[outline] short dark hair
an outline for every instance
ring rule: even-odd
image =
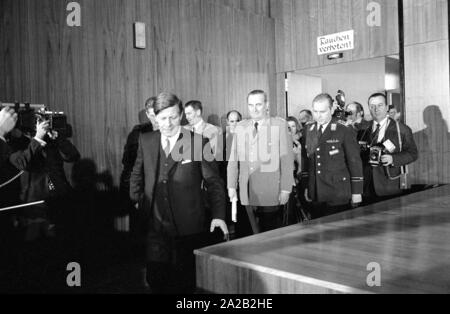
[[[372,98],[381,97],[384,99],[386,106],[387,104],[387,99],[386,94],[378,92],[379,93],[375,93],[371,95],[368,99],[368,104]]]
[[[312,110],[304,109],[302,110],[301,110],[299,114],[303,113],[304,112],[310,116],[312,117],[313,115],[311,111]]]
[[[153,107],[155,115],[157,115],[162,111],[168,108],[177,106],[179,110],[180,114],[181,112],[182,103],[181,101],[177,96],[171,93],[165,92],[159,94],[156,98],[156,100]]]
[[[267,94],[265,91],[261,90],[254,90],[250,92],[247,97],[247,102],[249,98],[249,97],[255,95],[262,95],[260,94],[264,95],[264,102],[267,102],[268,99]]]
[[[192,100],[192,101],[187,102],[184,107],[186,109],[187,107],[191,107],[195,110],[200,110],[202,114],[203,113],[203,109],[202,104],[200,101],[196,100]]]
[[[292,116],[290,116],[285,120],[288,122],[294,122],[296,126],[297,132],[298,134],[301,131],[302,127],[301,128],[300,124],[296,118]]]
[[[328,101],[330,109],[334,108],[333,107],[333,99],[329,94],[325,93],[321,93],[314,98],[313,103],[313,104],[317,102]]]
[[[242,116],[240,112],[236,110],[232,110],[228,112],[226,116],[226,117],[228,121],[229,117],[232,113],[236,113],[238,116],[239,121],[243,120],[242,119]]]
[[[145,109],[147,110],[154,107],[154,105],[156,101],[157,97],[153,96],[146,100],[145,105]]]

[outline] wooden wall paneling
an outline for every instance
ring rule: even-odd
[[[448,19],[447,0],[434,0],[430,1],[424,0],[404,0],[404,10],[405,30],[405,45],[409,45],[444,39],[448,39]]]
[[[276,68],[276,72],[283,72],[289,69],[295,68],[295,50],[294,46],[295,41],[294,39],[295,29],[293,25],[294,21],[292,17],[294,6],[294,0],[271,0],[271,15],[275,20],[275,26]]]
[[[74,142],[84,158],[93,159],[99,171],[109,170],[117,184],[121,168],[121,158],[127,134],[137,122],[137,115],[147,98],[162,91],[174,92],[184,100],[201,99],[206,105],[205,114],[221,116],[235,108],[246,114],[246,95],[252,88],[263,88],[269,92],[270,97],[275,97],[274,76],[275,72],[274,23],[272,19],[236,8],[223,6],[212,0],[179,1],[110,0],[105,7],[104,2],[81,0],[82,27],[70,27],[66,25],[66,3],[56,0],[43,0],[39,2],[27,0],[11,1],[6,0],[1,3],[3,8],[0,33],[4,40],[1,49],[1,67],[7,75],[0,82],[0,96],[2,100],[13,101],[28,98],[48,104],[51,108],[65,111],[74,129]],[[145,50],[134,49],[132,24],[138,20],[146,23],[147,46]]]
[[[450,118],[449,101],[450,97],[449,88],[449,75],[448,40],[424,43],[405,47],[406,116],[408,125],[412,128],[419,151],[419,160],[410,166],[411,177],[414,183],[422,183],[433,184],[450,182],[450,136],[448,125]]]
[[[412,128],[419,151],[419,159],[410,166],[412,183],[429,184],[450,183],[450,136],[448,126],[450,115],[448,106],[450,98],[448,24],[448,14],[447,1],[440,0],[426,1],[416,1],[404,0],[405,37],[405,68],[406,122]]]
[[[282,36],[277,42],[278,53],[277,60],[277,72],[289,71],[370,58],[398,53],[398,17],[396,1],[383,0],[377,1],[381,6],[382,23],[380,27],[368,27],[367,22],[368,13],[367,8],[368,0],[326,0],[316,1],[310,0],[292,1],[292,11],[285,10],[287,1],[280,2],[273,0],[271,4],[275,19],[277,36]],[[327,60],[325,56],[317,56],[317,37],[338,32],[355,29],[355,50],[344,52],[344,58],[337,60]],[[294,56],[295,62],[289,63],[291,56]]]

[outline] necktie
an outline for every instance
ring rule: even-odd
[[[170,142],[168,138],[166,138],[166,144],[164,148],[164,150],[166,157],[168,157],[170,153]]]
[[[256,137],[257,136],[258,128],[258,122],[255,122],[254,127],[253,133],[253,137]]]
[[[323,134],[323,125],[320,125],[319,130],[319,138],[321,138]]]
[[[378,122],[376,125],[376,128],[372,134],[372,138],[371,142],[373,143],[374,141],[378,142],[378,137],[380,129],[380,125]]]

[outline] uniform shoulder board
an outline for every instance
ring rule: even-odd
[[[337,122],[342,125],[347,126],[347,123],[346,122],[342,120],[338,120]]]
[[[315,127],[315,124],[312,124],[309,130],[309,131],[313,131]]]

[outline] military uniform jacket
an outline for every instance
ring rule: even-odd
[[[303,165],[303,176],[308,178],[308,183],[309,195],[314,201],[321,202],[325,202],[332,206],[343,205],[349,203],[352,194],[362,194],[363,190],[363,170],[360,155],[360,149],[353,132],[350,128],[334,120],[332,120],[324,131],[320,138],[317,122],[307,127],[305,136],[306,140],[306,144],[304,148],[304,155],[306,159]]]
[[[372,167],[368,162],[368,154],[363,155],[364,175],[367,180],[373,180],[374,189],[377,196],[387,196],[401,193],[399,177],[401,173],[401,167],[414,162],[418,157],[418,152],[416,144],[413,137],[412,130],[407,126],[399,121],[400,134],[402,142],[402,149],[400,152],[400,145],[396,122],[389,118],[389,123],[386,129],[385,135],[381,143],[385,143],[388,139],[396,148],[390,153],[393,158],[393,165],[386,167],[382,166],[376,167]],[[366,143],[370,145],[372,141],[372,132],[373,122],[364,130],[360,131],[358,136],[361,143]],[[377,144],[377,140],[371,144]]]
[[[294,163],[292,137],[289,133],[286,121],[280,118],[268,118],[261,122],[255,137],[253,135],[254,126],[252,120],[246,120],[239,122],[236,128],[233,139],[230,156],[227,169],[227,187],[236,189],[239,187],[240,201],[242,205],[261,206],[279,206],[279,195],[281,191],[291,191],[294,184]]]

